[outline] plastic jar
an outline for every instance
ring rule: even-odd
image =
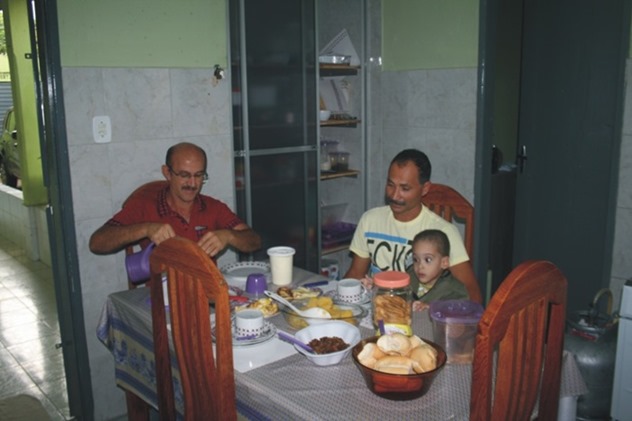
[[[373,278],[374,284],[377,288],[375,292],[372,304],[373,314],[373,322],[380,335],[380,321],[383,322],[384,333],[388,334],[397,332],[407,335],[412,335],[412,292],[410,288],[410,278],[408,274],[404,272],[394,271],[385,271],[375,274]]]

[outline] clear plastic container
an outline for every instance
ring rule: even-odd
[[[430,303],[429,313],[433,323],[433,335],[434,341],[446,351],[447,357],[447,363],[456,364],[466,364],[472,362],[478,323],[483,313],[483,308],[481,304],[467,300],[448,300],[444,301],[437,301]]]
[[[380,323],[383,323],[384,333],[388,334],[397,332],[407,335],[412,335],[412,303],[413,299],[410,287],[410,278],[408,274],[404,272],[392,271],[385,271],[375,274],[373,279],[374,284],[377,288],[374,295],[372,307],[373,309],[373,321],[377,331],[380,335]]]
[[[332,170],[337,172],[346,171],[349,169],[349,152],[336,151],[329,154],[330,157],[331,167]]]
[[[332,163],[331,159],[330,154],[336,151],[338,145],[338,141],[334,140],[320,140],[320,167],[321,171],[332,171]]]

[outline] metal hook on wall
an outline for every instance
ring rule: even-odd
[[[212,84],[213,86],[217,86],[218,82],[223,79],[225,75],[224,70],[220,65],[216,64],[214,67],[213,77],[212,80]]]

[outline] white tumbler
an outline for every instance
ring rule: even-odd
[[[271,272],[272,276],[272,284],[279,286],[283,286],[291,284],[292,280],[293,266],[293,257],[295,253],[295,248],[284,246],[280,246],[276,247],[268,248],[267,252],[270,259]]]

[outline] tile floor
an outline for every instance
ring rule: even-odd
[[[19,247],[9,240],[0,236],[0,373],[0,399],[22,393],[31,395],[39,399],[53,421],[70,419],[68,405],[65,375],[61,350],[54,348],[60,339],[52,272],[44,263],[31,261]]]

